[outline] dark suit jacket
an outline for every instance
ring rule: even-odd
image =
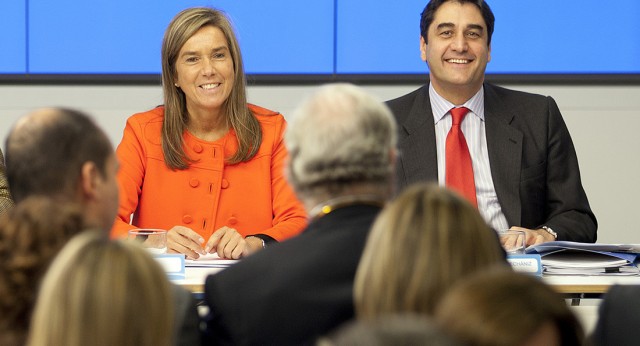
[[[281,243],[275,244],[219,273],[208,277],[205,284],[205,300],[211,311],[207,324],[206,344],[263,345],[284,345],[311,342],[354,316],[352,290],[355,272],[363,250],[370,227],[380,208],[366,205],[356,205],[338,209],[311,223],[301,235]]]
[[[198,346],[202,344],[202,337],[200,329],[200,320],[197,308],[197,303],[191,292],[180,286],[172,285],[175,306],[174,307],[174,317],[175,321],[174,325],[175,331],[175,339],[172,345],[181,346]]]
[[[576,154],[570,135],[554,100],[550,97],[514,91],[485,83],[485,128],[491,173],[498,200],[509,224],[532,229],[545,225],[557,232],[559,240],[567,240],[583,242],[596,242],[597,222],[582,186]],[[398,192],[413,183],[420,181],[438,181],[435,131],[427,84],[414,92],[387,102],[394,114],[399,126],[398,146],[400,151],[397,169]]]
[[[599,308],[599,318],[592,336],[593,344],[597,346],[602,345],[638,345],[638,329],[640,329],[640,290],[640,285],[616,285],[611,287],[605,295],[603,300]]]

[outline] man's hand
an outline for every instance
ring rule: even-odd
[[[170,253],[178,253],[185,254],[190,259],[196,259],[205,254],[202,244],[204,240],[200,235],[191,229],[183,226],[175,226],[169,230],[167,234],[167,251]]]
[[[543,229],[535,229],[535,230],[519,227],[510,227],[510,230],[524,231],[526,236],[525,243],[526,246],[536,245],[542,243],[556,240],[553,235],[552,235]]]

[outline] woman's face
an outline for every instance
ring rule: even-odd
[[[181,48],[176,61],[176,73],[175,84],[185,93],[187,109],[190,115],[202,114],[215,115],[220,111],[222,106],[229,96],[234,84],[234,64],[227,41],[223,33],[219,28],[212,26],[205,26],[196,32]]]

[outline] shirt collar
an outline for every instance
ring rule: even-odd
[[[479,91],[462,105],[455,105],[442,97],[435,91],[433,84],[429,83],[429,95],[431,102],[432,113],[434,118],[434,123],[437,123],[448,114],[451,108],[458,107],[466,107],[474,114],[484,121],[484,86],[481,87]]]

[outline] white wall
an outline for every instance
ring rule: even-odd
[[[599,242],[612,243],[640,243],[640,234],[632,223],[638,203],[635,197],[640,195],[640,161],[636,153],[640,147],[640,111],[640,86],[508,86],[515,89],[549,95],[556,99],[571,133],[577,150],[584,186],[599,223]],[[133,113],[146,110],[162,103],[161,87],[157,86],[12,86],[2,85],[0,89],[0,137],[4,148],[4,139],[15,120],[35,108],[46,106],[61,106],[77,108],[91,114],[104,129],[115,145],[119,142],[126,118]],[[297,103],[315,87],[312,86],[261,86],[248,88],[250,102],[281,112],[289,117]],[[415,89],[417,85],[398,86],[366,86],[365,88],[383,100],[397,97]]]

